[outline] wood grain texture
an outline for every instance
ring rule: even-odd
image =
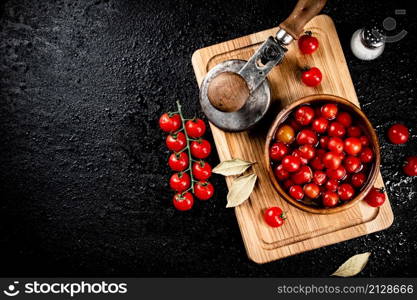
[[[336,243],[390,227],[393,221],[393,215],[389,201],[379,208],[373,208],[362,202],[346,211],[330,215],[317,215],[305,212],[292,206],[278,195],[269,178],[263,155],[266,134],[274,118],[282,107],[304,96],[315,94],[331,94],[343,97],[360,106],[356,94],[333,21],[327,15],[321,15],[314,18],[306,25],[305,30],[310,30],[320,40],[320,47],[313,55],[307,56],[301,54],[295,43],[291,44],[282,64],[274,68],[268,76],[271,89],[272,101],[270,112],[261,123],[252,130],[238,133],[227,133],[210,124],[217,150],[221,161],[234,158],[259,162],[251,168],[258,176],[258,181],[249,200],[235,209],[238,222],[249,258],[258,263],[264,263],[324,246]],[[276,33],[277,27],[198,50],[193,54],[192,62],[197,80],[200,85],[206,73],[216,64],[228,59],[248,59],[267,37]],[[263,210],[272,206],[280,206],[287,214],[288,218],[285,225],[275,229],[267,226],[262,219]],[[321,69],[324,76],[322,83],[316,88],[306,87],[299,80],[301,69],[306,66],[315,66]],[[380,173],[375,186],[384,186]],[[228,187],[234,179],[229,176],[226,180]]]

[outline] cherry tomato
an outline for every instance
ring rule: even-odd
[[[313,169],[318,170],[322,170],[324,169],[324,165],[322,161],[321,157],[319,157],[318,155],[310,161],[310,164]]]
[[[177,193],[173,198],[173,202],[174,206],[177,210],[184,211],[190,210],[193,207],[194,201],[192,194],[189,192],[188,192],[184,194]]]
[[[368,146],[361,151],[359,156],[360,160],[364,163],[368,163],[372,161],[373,159],[373,152]]]
[[[337,169],[341,164],[342,160],[339,154],[339,153],[332,152],[328,152],[323,156],[322,161],[325,167],[329,169]]]
[[[314,117],[314,110],[309,106],[302,106],[298,108],[295,113],[295,120],[300,124],[304,126],[310,124]]]
[[[341,112],[337,115],[336,120],[336,121],[343,125],[343,126],[347,128],[347,127],[351,126],[352,122],[352,118],[350,114],[346,112]]]
[[[359,172],[362,168],[361,160],[357,157],[353,156],[347,156],[343,162],[344,166],[349,173],[352,173]]]
[[[312,145],[307,144],[299,147],[298,149],[300,152],[302,157],[308,160],[309,160],[315,157],[316,150],[315,149]]]
[[[338,188],[339,184],[338,180],[334,179],[328,179],[330,180],[326,181],[325,185],[325,189],[329,191],[336,192],[336,191]]]
[[[366,136],[362,136],[359,138],[362,144],[362,146],[367,147],[365,146],[369,146],[369,138]]]
[[[168,148],[169,149],[173,151],[178,152],[183,149],[186,145],[186,138],[184,134],[185,133],[180,132],[176,134],[171,134],[166,137],[166,144]]]
[[[198,181],[194,186],[194,194],[198,199],[203,200],[207,200],[211,198],[213,196],[214,192],[214,188],[212,184],[210,182],[206,181]]]
[[[343,184],[341,184],[338,188],[338,195],[341,200],[346,201],[350,200],[353,196],[355,192],[354,188],[349,184],[345,183]]]
[[[337,205],[339,201],[339,197],[335,192],[329,191],[325,191],[323,194],[322,198],[322,202],[325,207],[333,207]]]
[[[289,150],[287,146],[282,142],[277,142],[273,144],[270,149],[270,158],[273,160],[280,160],[287,154]]]
[[[192,169],[193,175],[195,178],[195,179],[203,181],[206,180],[211,177],[212,173],[212,168],[210,164],[204,161],[193,162]]]
[[[270,226],[275,228],[280,226],[284,224],[285,216],[281,208],[277,207],[271,207],[267,209],[266,209],[263,216],[266,223]]]
[[[385,197],[386,198],[383,190],[373,187],[370,191],[365,198],[365,200],[368,204],[369,205],[373,207],[378,207],[382,205],[385,201]]]
[[[283,158],[282,163],[284,169],[289,172],[295,172],[299,170],[301,165],[301,161],[300,158],[292,155],[288,155]]]
[[[316,133],[309,129],[302,129],[298,134],[296,140],[297,138],[297,143],[301,145],[308,144],[313,145],[317,144],[318,139]]]
[[[291,126],[287,125],[282,125],[278,130],[276,134],[276,139],[286,144],[289,144],[293,142],[294,140],[295,135],[294,130]]]
[[[171,116],[170,117],[168,113],[164,113],[160,118],[159,121],[159,125],[162,130],[166,132],[171,132],[176,131],[180,128],[181,124],[181,119],[178,113]]]
[[[417,176],[417,156],[411,156],[406,159],[406,162],[403,168],[404,173],[409,176]]]
[[[366,179],[366,175],[364,173],[360,172],[360,173],[353,174],[351,178],[351,183],[354,187],[358,188],[362,187],[365,183]]]
[[[332,151],[336,153],[342,153],[344,149],[344,144],[343,140],[338,137],[331,137],[329,140],[327,147],[330,151]]]
[[[327,176],[325,172],[321,171],[315,171],[313,175],[313,182],[320,186],[324,184],[326,182]]]
[[[308,159],[304,158],[300,150],[299,149],[295,149],[291,154],[292,155],[299,158],[301,162],[302,165],[304,165],[308,164]]]
[[[299,48],[303,54],[311,54],[316,51],[319,46],[319,43],[317,39],[311,35],[311,32],[308,32],[308,33],[304,35],[299,38],[298,43]]]
[[[289,126],[292,127],[292,128],[294,131],[295,132],[299,131],[302,127],[295,119],[291,119],[289,122]]]
[[[196,158],[203,159],[207,157],[211,152],[211,146],[209,142],[207,140],[201,139],[202,140],[194,141],[192,142],[190,148],[192,156],[193,156]]]
[[[188,173],[185,173],[179,172],[181,173],[176,173],[171,176],[170,181],[170,187],[174,190],[178,192],[182,192],[186,190],[190,187],[190,175],[189,177]]]
[[[315,86],[319,85],[322,80],[322,75],[321,71],[317,68],[315,67],[313,67],[303,72],[302,73],[301,79],[304,84],[311,87],[315,87]]]
[[[184,152],[180,152],[182,153],[172,153],[169,158],[168,163],[169,167],[174,171],[181,171],[185,170],[188,166],[189,164],[189,160],[188,155]]]
[[[304,193],[302,187],[299,185],[294,185],[290,187],[289,192],[290,196],[294,198],[296,200],[300,200],[304,197]]]
[[[332,120],[336,118],[338,112],[338,108],[336,104],[330,103],[326,104],[321,107],[321,115],[325,118],[329,120]]]
[[[304,189],[303,189],[306,196],[312,199],[313,199],[317,198],[320,194],[320,188],[317,184],[313,183],[309,183],[305,185],[304,184]]]
[[[407,127],[401,124],[395,124],[389,128],[388,131],[388,137],[390,141],[394,144],[403,144],[407,142],[409,138],[409,131]]]
[[[282,181],[287,179],[289,176],[289,172],[284,169],[282,165],[282,164],[278,165],[274,168],[274,173],[277,178],[278,179]]]
[[[332,122],[331,122],[329,126],[328,131],[329,136],[338,137],[342,137],[345,135],[346,131],[343,125],[340,123],[336,121]]]
[[[360,137],[362,135],[362,131],[360,127],[358,126],[352,126],[348,128],[347,131],[349,137]]]
[[[292,173],[291,179],[295,184],[299,185],[307,183],[311,181],[313,176],[313,174],[311,168],[307,166],[302,166],[299,171],[298,171],[293,174]]]
[[[350,138],[346,138],[344,144],[344,148],[345,152],[351,155],[357,155],[362,149],[362,145],[361,140],[355,137],[348,137]]]
[[[290,187],[294,185],[294,183],[289,179],[288,179],[283,182],[283,186],[284,186],[286,190],[289,190]]]
[[[206,126],[203,120],[202,120],[198,118],[196,119],[188,120],[185,125],[185,128],[188,135],[189,136],[193,138],[198,138],[204,135],[204,134],[206,130]]]
[[[346,169],[342,166],[340,166],[336,169],[327,169],[326,174],[329,178],[333,179],[340,180],[344,179],[346,176]]]
[[[328,136],[321,136],[319,140],[319,144],[322,149],[327,149],[328,145],[328,143],[330,139]]]
[[[322,117],[320,117],[318,118],[313,120],[312,124],[312,128],[315,132],[320,133],[325,133],[327,129],[328,125],[328,120]]]

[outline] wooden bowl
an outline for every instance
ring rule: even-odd
[[[378,140],[376,133],[370,122],[363,112],[355,105],[349,101],[343,98],[337,96],[324,94],[318,94],[304,97],[292,103],[284,108],[278,115],[269,130],[266,141],[264,154],[270,179],[281,197],[294,206],[307,212],[319,214],[328,214],[341,212],[355,205],[362,200],[373,186],[378,175],[380,162],[380,152]],[[273,172],[269,154],[270,145],[274,138],[276,131],[279,127],[298,106],[305,104],[309,104],[318,103],[318,102],[329,103],[335,103],[344,110],[350,112],[353,120],[356,120],[364,132],[370,139],[370,143],[369,147],[373,150],[375,157],[371,166],[367,180],[360,192],[354,199],[347,201],[338,206],[330,208],[318,208],[308,205],[296,200],[289,196],[277,180]]]

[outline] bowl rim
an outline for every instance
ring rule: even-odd
[[[380,149],[377,135],[371,123],[362,110],[358,106],[346,99],[338,96],[327,94],[316,94],[303,97],[287,105],[279,112],[272,124],[268,132],[266,139],[264,151],[264,155],[269,176],[280,197],[284,198],[287,202],[300,209],[311,213],[320,214],[328,214],[337,213],[348,209],[359,203],[366,195],[373,186],[378,176],[381,159],[380,154]],[[366,128],[366,132],[370,138],[370,142],[375,154],[375,160],[366,184],[357,196],[353,199],[344,203],[345,204],[330,208],[317,208],[306,205],[294,199],[288,195],[278,182],[274,175],[269,154],[269,147],[272,141],[278,127],[294,109],[295,107],[309,103],[320,102],[322,101],[327,101],[339,103],[347,106],[357,114],[361,119]]]

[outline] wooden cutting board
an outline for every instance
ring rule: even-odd
[[[269,179],[263,155],[266,134],[274,118],[282,107],[304,96],[315,94],[332,94],[346,98],[359,106],[357,97],[335,27],[331,18],[323,14],[316,17],[306,25],[305,30],[311,30],[320,42],[319,48],[312,56],[301,55],[296,42],[291,44],[282,64],[272,70],[268,77],[271,88],[272,102],[269,114],[256,129],[239,133],[227,133],[210,124],[217,150],[221,161],[237,158],[258,163],[253,166],[253,170],[258,176],[258,181],[248,201],[236,208],[235,211],[246,249],[249,258],[258,263],[264,263],[324,246],[336,243],[384,229],[393,223],[393,215],[389,201],[379,208],[373,208],[362,202],[347,211],[330,215],[316,215],[299,210],[280,198]],[[217,64],[227,59],[248,59],[265,39],[277,32],[277,27],[198,50],[193,54],[192,63],[199,86],[207,72]],[[284,226],[272,229],[263,222],[262,211],[270,206],[279,206],[288,214]],[[322,83],[316,88],[306,87],[299,81],[300,69],[306,66],[317,66],[322,72],[324,77]],[[375,185],[381,188],[384,184],[380,174]],[[234,178],[230,177],[225,179],[229,188]],[[226,194],[224,202],[226,206]]]

